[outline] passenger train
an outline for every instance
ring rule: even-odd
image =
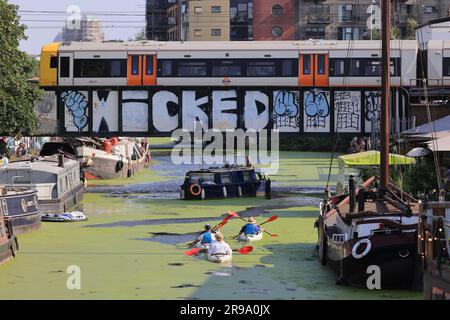
[[[379,87],[381,79],[381,41],[325,41],[312,40],[308,41],[263,41],[241,42],[162,42],[148,41],[126,42],[114,41],[90,42],[52,43],[42,46],[39,83],[42,88],[69,87],[141,87],[164,86],[212,86],[216,87],[245,86],[334,87]],[[429,41],[426,51],[420,51],[418,43],[413,40],[392,40],[391,45],[391,65],[392,85],[398,87],[413,87],[418,85],[418,78],[428,77],[430,86],[450,85],[450,41]]]

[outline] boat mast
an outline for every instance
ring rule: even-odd
[[[382,86],[380,125],[380,137],[381,141],[380,151],[381,189],[385,190],[388,184],[389,176],[389,141],[390,127],[389,122],[390,100],[390,89],[391,85],[390,72],[390,18],[390,0],[382,0],[382,46]]]

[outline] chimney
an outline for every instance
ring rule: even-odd
[[[64,167],[64,156],[62,154],[58,154],[58,167]]]
[[[351,175],[349,179],[349,200],[350,198],[349,205],[349,211],[350,213],[354,212],[355,209],[356,197],[355,179],[353,175]]]
[[[358,212],[364,212],[365,210],[365,204],[366,194],[365,190],[363,186],[361,186],[359,190],[358,197]]]

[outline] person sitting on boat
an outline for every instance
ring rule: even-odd
[[[239,234],[240,235],[244,234],[245,235],[254,235],[258,234],[264,230],[260,227],[260,226],[256,224],[256,220],[252,217],[249,217],[248,219],[248,223],[243,226]]]
[[[207,224],[204,226],[204,230],[202,233],[197,239],[200,243],[200,244],[205,246],[209,246],[214,239],[215,241],[215,236],[211,231],[211,225]]]
[[[232,251],[230,247],[224,240],[224,237],[219,231],[216,235],[216,241],[213,241],[210,245],[208,249],[208,254],[211,255],[225,255],[230,256],[232,255]]]

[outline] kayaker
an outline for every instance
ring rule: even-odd
[[[202,245],[209,246],[214,239],[215,241],[215,236],[211,231],[211,225],[207,224],[204,226],[204,230],[203,232],[197,239]]]
[[[249,217],[248,219],[248,223],[243,226],[239,234],[240,235],[244,234],[245,235],[254,235],[259,233],[264,230],[262,229],[263,228],[256,224],[256,220],[252,217]]]
[[[210,245],[208,249],[208,254],[211,255],[227,255],[231,256],[232,255],[232,251],[230,247],[224,240],[224,236],[219,232],[217,233],[216,234],[216,241],[213,241]]]

